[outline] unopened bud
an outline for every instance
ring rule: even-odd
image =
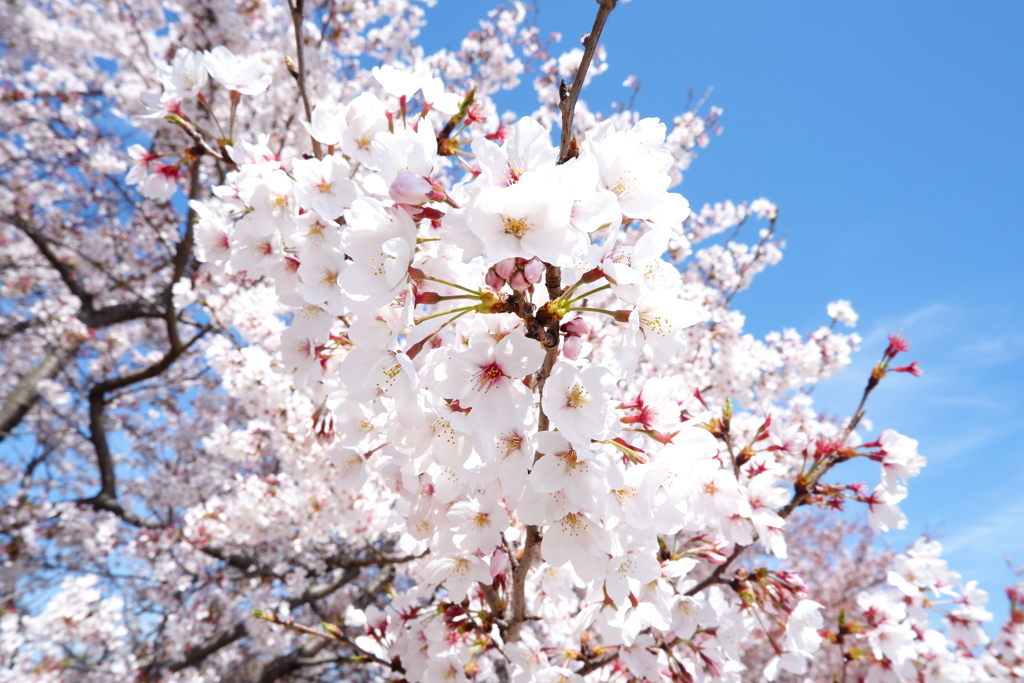
[[[577,336],[583,336],[589,334],[590,330],[589,326],[582,317],[577,317],[562,325],[562,329],[570,335]]]
[[[562,346],[562,355],[569,360],[577,360],[582,349],[582,338],[578,336],[570,336],[564,339]]]
[[[920,377],[923,372],[919,365],[919,361],[913,361],[910,365],[894,368],[893,369],[894,372],[903,372],[911,374],[916,377]]]
[[[510,129],[503,124],[495,131],[496,132],[485,135],[485,139],[500,143],[506,142],[510,135]]]
[[[519,292],[525,291],[531,286],[531,282],[529,281],[521,270],[517,270],[508,281],[513,290]]]
[[[432,201],[442,202],[447,204],[453,208],[457,209],[461,208],[447,193],[444,188],[429,178],[424,178],[431,184],[431,190],[427,193],[427,197]]]
[[[389,190],[389,196],[397,203],[418,206],[424,204],[429,198],[429,194],[434,190],[431,182],[426,178],[403,168],[398,173]]]
[[[532,284],[536,284],[540,282],[544,279],[546,268],[545,264],[538,259],[534,258],[525,264],[522,270],[528,282]]]
[[[415,305],[431,305],[439,303],[442,301],[441,296],[435,292],[427,291],[420,292],[416,292],[415,299]]]
[[[516,266],[515,258],[509,258],[501,261],[494,265],[495,272],[504,280],[508,280],[511,276]]]
[[[487,272],[485,276],[485,284],[490,288],[496,291],[500,290],[505,283],[505,279],[498,274],[493,266]]]

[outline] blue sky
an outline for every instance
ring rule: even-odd
[[[889,426],[917,439],[929,466],[913,481],[903,508],[911,520],[907,530],[886,537],[899,550],[926,531],[942,540],[951,566],[989,590],[997,617],[1007,614],[1002,589],[1012,578],[1003,556],[1024,567],[1024,324],[1024,227],[1016,204],[1024,190],[1024,3],[1007,1],[903,3],[872,1],[853,3],[735,1],[716,3],[634,0],[614,10],[602,38],[611,66],[583,95],[594,110],[629,98],[621,83],[631,73],[643,82],[635,106],[643,114],[669,120],[686,108],[688,91],[713,89],[708,103],[724,108],[724,131],[691,167],[680,190],[694,204],[768,197],[780,206],[779,228],[789,241],[784,260],[735,300],[755,335],[788,325],[807,332],[824,323],[826,302],[849,298],[861,317],[857,330],[866,339],[850,370],[814,394],[825,412],[847,414],[854,408],[868,372],[884,348],[886,335],[901,329],[914,344],[909,358],[922,361],[924,377],[888,377],[867,407],[877,432]],[[491,4],[478,0],[439,0],[423,39],[427,49],[458,46],[458,41]],[[580,0],[540,0],[540,29],[561,32],[568,47],[590,29],[597,3]],[[879,476],[873,465],[850,476],[874,484]]]

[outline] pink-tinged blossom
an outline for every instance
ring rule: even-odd
[[[824,621],[821,612],[824,606],[814,601],[805,599],[799,601],[792,611],[787,621],[785,636],[781,646],[787,651],[809,656],[818,650],[822,641],[822,637],[817,631],[823,627]]]
[[[584,253],[588,242],[585,236],[569,229],[572,206],[571,198],[563,192],[550,172],[526,174],[515,184],[502,188],[486,187],[481,190],[478,198],[466,212],[468,227],[481,242],[487,258],[496,261],[513,257],[531,258],[535,256],[548,263],[568,266],[573,264],[575,257]]]
[[[621,474],[603,453],[572,445],[558,432],[543,431],[534,435],[534,444],[537,452],[543,455],[534,465],[529,477],[529,484],[532,490],[542,493],[563,492],[570,504],[595,511],[601,510],[598,502],[605,498],[608,491],[622,486]]]
[[[298,213],[294,193],[295,187],[292,180],[284,170],[268,165],[259,176],[248,177],[238,182],[238,198],[252,209],[236,225],[237,231],[241,233],[246,232],[261,236],[270,234],[276,231],[284,233],[292,232],[293,221]]]
[[[892,529],[902,529],[906,527],[908,521],[905,515],[900,509],[897,504],[907,497],[906,487],[901,485],[889,488],[879,484],[867,500],[869,506],[868,519],[873,529],[884,531]]]
[[[752,514],[747,492],[730,470],[724,469],[716,458],[694,461],[691,476],[693,489],[695,496],[693,511],[709,520],[738,516],[749,518]]]
[[[313,111],[309,122],[302,120],[302,124],[313,138],[322,144],[330,146],[336,146],[341,142],[347,123],[345,110],[336,108],[329,105],[318,105]]]
[[[926,463],[926,459],[917,452],[918,441],[902,435],[891,429],[883,432],[879,440],[881,447],[884,452],[882,456],[882,482],[887,491],[896,491],[901,480],[904,484],[910,478],[918,475],[921,469]]]
[[[553,166],[557,156],[557,149],[551,144],[549,131],[532,118],[522,118],[508,128],[509,137],[504,145],[500,146],[484,138],[476,138],[472,144],[472,150],[481,171],[480,181],[489,186],[506,187],[518,183],[527,172],[543,170]]]
[[[629,552],[621,556],[608,558],[605,583],[605,589],[610,597],[618,605],[623,605],[631,593],[636,594],[640,593],[641,585],[651,582],[658,578],[661,573],[661,567],[654,555],[648,552]]]
[[[841,322],[847,327],[854,327],[858,319],[858,315],[852,307],[849,300],[841,299],[827,304],[827,313],[830,318],[837,322]]]
[[[610,400],[613,378],[611,373],[606,368],[592,367],[582,370],[564,361],[558,361],[554,366],[546,384],[546,389],[543,399],[543,408],[551,423],[570,442],[585,446],[593,440],[608,439],[615,420]]]
[[[374,162],[371,152],[373,140],[377,134],[388,130],[388,121],[384,104],[372,93],[364,92],[351,101],[345,116],[346,123],[341,140],[341,147],[344,155],[365,166],[372,166]]]
[[[372,67],[371,73],[387,94],[400,99],[409,99],[420,89],[425,81],[430,78],[429,70],[422,64],[412,70],[404,68],[399,68],[391,64]]]
[[[531,441],[528,436],[528,427],[521,425],[509,427],[489,437],[484,437],[483,452],[485,463],[489,461],[497,464],[498,476],[505,498],[511,503],[518,500],[525,489],[529,470],[533,463],[534,452]]]
[[[272,274],[279,265],[283,256],[283,246],[280,235],[275,232],[265,232],[261,224],[258,229],[248,230],[244,228],[257,224],[255,217],[259,214],[249,214],[236,224],[237,239],[232,256],[232,263],[238,271],[246,272],[252,278]]]
[[[403,211],[388,211],[375,199],[358,199],[346,212],[345,251],[351,260],[348,267],[338,278],[345,295],[353,305],[363,309],[375,309],[393,300],[406,284],[416,242],[416,227],[411,218]]]
[[[140,145],[132,145],[128,150],[129,157],[135,162],[129,171],[125,179],[129,185],[137,185],[141,193],[147,198],[157,200],[167,200],[176,192],[178,179],[180,174],[179,166],[166,164],[158,160],[160,155],[150,153]]]
[[[391,188],[401,171],[408,171],[419,176],[428,177],[433,171],[437,149],[437,143],[435,133],[428,119],[419,119],[415,128],[400,128],[392,132],[384,130],[374,136],[370,149],[371,165],[377,172],[364,178],[363,185],[367,192],[382,197],[388,196]]]
[[[264,73],[263,63],[255,56],[236,56],[225,46],[218,46],[204,53],[204,61],[211,77],[230,90],[246,95],[257,95],[265,91],[271,83],[271,76]]]
[[[182,47],[177,50],[171,63],[166,67],[161,76],[161,81],[164,88],[162,99],[190,100],[198,95],[207,81],[208,73],[204,55]]]
[[[570,561],[575,569],[593,563],[603,552],[606,545],[606,533],[597,523],[582,512],[571,512],[552,524],[545,530],[541,546],[541,551],[545,561],[554,566],[561,566]]]
[[[672,162],[670,154],[662,148],[665,135],[665,125],[655,119],[643,119],[627,131],[615,130],[612,122],[606,122],[597,127],[583,144],[584,151],[594,156],[598,163],[601,184],[616,196],[622,214],[631,218],[645,219],[657,211],[671,182],[668,170]]]
[[[342,157],[328,156],[323,158],[297,159],[293,164],[293,174],[295,178],[295,191],[296,199],[302,207],[313,210],[325,220],[332,221],[341,217],[345,210],[358,196],[357,188],[349,178],[351,167]]]
[[[229,261],[234,243],[232,225],[229,219],[221,214],[210,209],[207,204],[192,200],[188,206],[195,212],[198,219],[194,228],[198,259],[214,266],[224,268],[225,264]]]
[[[301,281],[298,290],[307,303],[324,307],[333,315],[343,315],[347,310],[344,294],[339,284],[339,275],[348,264],[343,253],[336,249],[324,248],[316,251],[310,251],[299,265],[297,273]]]
[[[663,292],[647,292],[638,298],[634,316],[630,315],[630,327],[637,332],[637,339],[650,348],[653,361],[660,364],[668,363],[673,356],[686,350],[685,329],[707,319],[707,313],[692,302],[679,298],[678,294]]]
[[[433,192],[433,187],[428,178],[405,169],[400,169],[389,189],[389,196],[397,203],[419,206],[430,200],[429,193]]]
[[[455,545],[468,551],[489,553],[501,545],[502,532],[508,528],[510,521],[507,511],[495,500],[485,497],[476,497],[472,500],[456,502],[448,510],[447,517],[454,526],[453,531]]]
[[[428,563],[423,572],[424,580],[442,585],[448,594],[448,599],[452,602],[457,604],[465,598],[471,586],[476,582],[490,583],[490,576],[488,566],[481,558],[470,554],[462,554],[454,556],[439,558]]]
[[[480,337],[466,349],[438,366],[435,373],[437,381],[434,390],[446,398],[457,399],[462,407],[471,409],[468,421],[478,429],[492,429],[498,425],[513,426],[527,423],[531,405],[531,393],[521,380],[539,368],[544,358],[544,351],[538,342],[514,332],[496,342],[489,336]]]

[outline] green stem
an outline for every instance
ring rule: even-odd
[[[465,309],[456,309],[447,312],[451,313],[457,310],[460,311],[457,315],[446,321],[436,330],[422,340],[413,345],[409,353],[414,356],[413,349],[416,349],[416,353],[418,353],[419,349],[439,333],[446,327],[453,322],[464,315],[475,309],[475,307],[468,307]],[[429,316],[433,318],[437,316]]]
[[[459,315],[445,323],[445,325],[456,319],[462,315],[478,308],[475,305],[466,307],[453,309],[429,315],[429,316],[422,318],[415,323],[418,325],[427,321],[438,317],[455,313],[459,313]]]
[[[237,107],[241,96],[236,97],[232,95],[230,97],[231,105],[229,123],[229,129],[228,134],[230,139],[234,140],[233,134]]]
[[[211,118],[217,126],[222,138],[226,138],[223,128],[206,99],[205,97],[197,99],[209,114]],[[204,129],[197,124],[193,123],[197,129],[207,134],[211,139],[216,141],[218,138],[205,131]]]
[[[424,275],[424,279],[441,284],[465,291],[466,292],[473,295],[477,298],[482,296],[480,292],[452,283],[428,275]]]
[[[600,313],[615,317],[617,313],[603,309],[592,308],[586,307],[573,307],[568,310],[571,311],[580,311]]]
[[[602,286],[589,291],[579,296],[572,299],[568,302],[570,304],[596,293],[610,288],[611,287],[610,283]]]

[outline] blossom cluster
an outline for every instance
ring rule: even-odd
[[[472,95],[451,93],[427,68],[402,69],[387,65],[372,70],[379,89],[362,93],[347,104],[317,103],[306,130],[325,153],[281,159],[261,140],[226,146],[233,167],[211,201],[193,203],[203,260],[223,274],[271,279],[279,300],[294,310],[277,360],[315,404],[315,432],[343,487],[383,486],[392,496],[402,552],[425,557],[408,567],[418,586],[383,609],[345,617],[370,629],[359,646],[385,661],[399,656],[406,670],[445,677],[494,661],[473,655],[472,641],[531,643],[592,631],[605,648],[617,647],[629,670],[640,677],[673,666],[690,674],[737,659],[736,648],[758,626],[737,597],[698,584],[702,566],[723,561],[726,550],[758,543],[780,559],[787,556],[782,509],[801,462],[821,445],[781,443],[734,457],[721,449],[708,405],[680,361],[688,346],[706,341],[701,329],[716,303],[706,280],[688,278],[663,257],[689,251],[687,200],[670,191],[677,162],[666,146],[666,126],[655,119],[614,118],[591,126],[573,156],[562,158],[543,125],[528,117],[489,132],[473,107]],[[526,594],[526,613],[544,615],[543,627],[515,632],[454,619],[447,629],[431,626],[429,592],[441,588],[442,604],[506,620],[483,586],[507,602],[516,570],[528,575],[528,585],[558,579],[577,586],[577,595]],[[768,671],[802,671],[818,646],[816,605],[792,585],[771,618],[790,618],[786,641]],[[698,267],[732,290],[744,286],[744,256],[709,248],[698,255]],[[824,333],[810,345],[812,372],[821,373],[828,354],[844,362],[851,340]],[[651,647],[682,640],[698,643],[693,656],[670,662]],[[771,441],[778,429],[766,415],[751,443]],[[520,567],[533,535],[540,537],[537,567]],[[917,471],[888,469],[886,491]],[[515,664],[512,675],[533,677],[538,662]],[[209,74],[235,93],[248,84],[227,81],[208,65]],[[762,201],[751,209],[774,221],[774,207]],[[173,64],[194,64],[194,55],[179,50]],[[200,82],[199,76],[171,76],[170,81]],[[568,673],[569,661],[544,663]],[[453,627],[463,645],[451,644]]]
[[[804,541],[789,530],[795,508],[860,503],[877,531],[907,525],[899,504],[924,463],[914,440],[888,429],[873,438],[861,411],[841,422],[817,414],[807,389],[845,367],[861,339],[836,327],[858,321],[849,301],[828,304],[826,325],[804,335],[790,328],[756,339],[732,299],[781,256],[776,207],[768,199],[695,208],[673,188],[718,127],[719,110],[685,112],[670,125],[624,109],[607,118],[579,102],[565,144],[551,142],[568,101],[563,78],[582,83],[605,68],[603,48],[589,45],[551,56],[521,2],[494,12],[453,51],[426,55],[411,42],[424,17],[416,2],[290,5],[254,3],[243,12],[218,14],[198,0],[183,5],[168,29],[161,7],[139,8],[135,26],[144,44],[115,54],[117,63],[158,65],[109,87],[116,107],[152,136],[151,142],[77,163],[105,178],[113,169],[144,197],[128,230],[107,226],[100,242],[62,217],[68,198],[45,186],[45,171],[6,179],[2,205],[14,259],[44,265],[2,289],[43,332],[18,348],[16,376],[29,376],[47,335],[85,349],[75,368],[84,378],[41,383],[36,434],[72,471],[87,452],[100,466],[97,496],[82,482],[33,484],[33,463],[3,511],[1,580],[51,596],[39,610],[0,606],[0,660],[13,677],[211,681],[233,675],[263,680],[305,669],[311,677],[423,681],[506,680],[751,680],[806,675],[823,648],[836,646],[872,680],[1012,680],[1019,677],[1024,633],[1010,626],[985,649],[986,595],[946,568],[935,543],[921,542],[895,561],[888,588],[861,594],[845,622],[828,623],[821,599],[785,564]],[[27,100],[60,101],[38,68],[9,96],[24,130],[4,147],[24,164],[85,105],[70,97],[56,124],[33,126]],[[491,94],[516,84],[532,59],[540,108],[530,117],[499,116]],[[879,463],[878,486],[825,482],[833,467],[858,457]],[[16,25],[63,55],[45,15],[27,10]],[[919,373],[916,365],[889,367],[907,344],[893,336],[864,396],[889,372]],[[116,222],[127,212],[96,191],[80,211]],[[948,599],[946,635],[929,628],[925,613]],[[140,311],[125,331],[107,331],[106,323],[133,305]],[[63,13],[93,27],[96,10],[66,2]],[[750,222],[758,228],[752,245],[722,238]],[[770,651],[756,670],[748,665],[751,642]],[[105,251],[123,254],[124,264],[101,268]],[[342,656],[316,659],[327,640]],[[47,585],[53,562],[68,574]],[[66,154],[91,148],[78,138]],[[188,203],[180,236],[177,211]]]

